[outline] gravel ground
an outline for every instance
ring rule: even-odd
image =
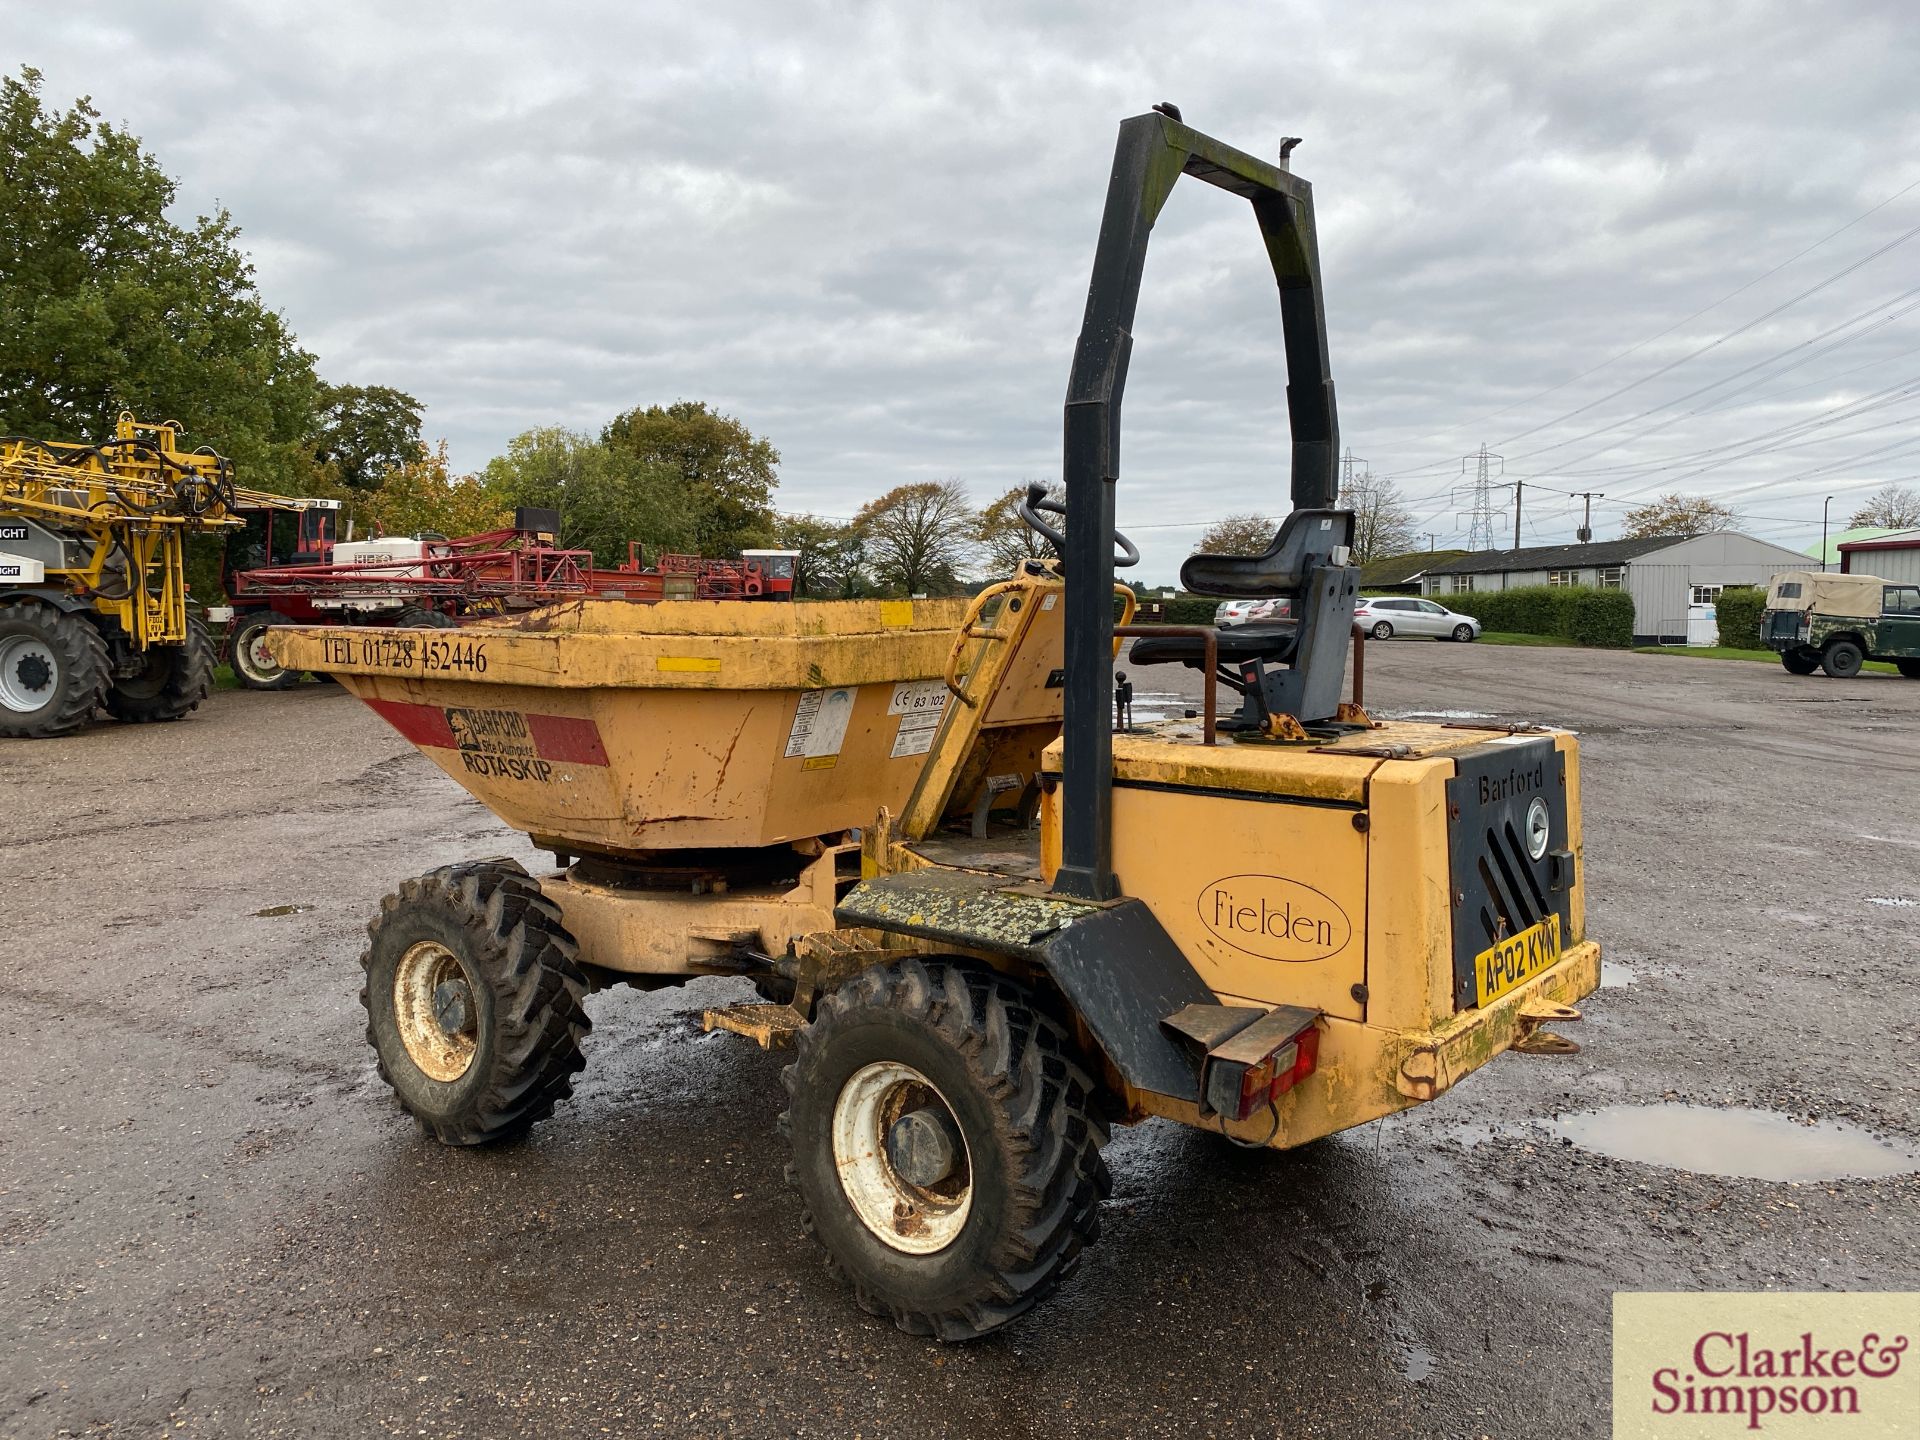
[[[0,994],[0,1435],[480,1436],[635,1433],[853,1436],[1596,1436],[1608,1433],[1610,1295],[1630,1289],[1913,1288],[1920,1284],[1920,1186],[1913,1176],[1791,1184],[1717,1178],[1606,1157],[1565,1141],[1550,1117],[1595,1106],[1683,1101],[1853,1124],[1915,1150],[1916,1066],[1920,895],[1920,685],[1890,677],[1792,679],[1768,665],[1401,641],[1369,649],[1369,702],[1385,712],[1456,711],[1565,723],[1583,732],[1591,930],[1607,946],[1611,983],[1587,1003],[1577,1057],[1505,1057],[1431,1107],[1288,1154],[1243,1154],[1166,1123],[1119,1133],[1109,1154],[1117,1182],[1100,1244],[1049,1306],[984,1343],[941,1349],[861,1315],[800,1233],[777,1131],[779,1058],[697,1029],[700,1007],[745,993],[740,981],[594,996],[589,1062],[576,1099],[524,1144],[484,1153],[440,1150],[396,1110],[373,1074],[357,999],[361,926],[398,879],[460,857],[534,854],[366,710],[334,687],[218,695],[185,725],[117,728],[0,748],[0,886],[9,916]],[[1192,684],[1140,670],[1140,710],[1185,704]]]

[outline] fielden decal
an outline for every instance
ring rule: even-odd
[[[1203,888],[1196,899],[1200,921],[1214,937],[1242,952],[1280,962],[1307,963],[1328,958],[1345,948],[1352,937],[1352,923],[1340,906],[1319,890],[1283,877],[1252,873],[1225,877]]]

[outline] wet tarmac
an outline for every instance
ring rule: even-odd
[[[1610,1303],[1618,1289],[1908,1289],[1920,1284],[1920,1183],[1912,1174],[1789,1182],[1712,1175],[1613,1154],[1548,1127],[1616,1107],[1690,1107],[1917,1150],[1920,920],[1908,905],[1920,867],[1920,685],[1890,677],[1797,680],[1760,665],[1409,642],[1369,647],[1368,696],[1379,708],[1555,720],[1583,729],[1590,929],[1631,976],[1586,1000],[1574,1057],[1504,1057],[1429,1107],[1286,1154],[1245,1153],[1163,1122],[1117,1133],[1108,1155],[1116,1181],[1099,1243],[1051,1304],[986,1342],[940,1349],[860,1314],[800,1230],[778,1129],[780,1057],[696,1028],[701,1007],[747,995],[740,981],[593,996],[589,1059],[575,1099],[524,1143],[485,1153],[441,1150],[395,1110],[371,1068],[357,997],[363,924],[398,879],[459,858],[535,854],[350,697],[330,687],[220,696],[186,725],[116,728],[0,748],[0,890],[8,905],[0,1044],[0,1436],[536,1436],[567,1435],[1560,1437],[1608,1435]],[[1198,703],[1184,672],[1138,672],[1158,704]]]

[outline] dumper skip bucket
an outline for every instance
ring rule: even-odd
[[[277,626],[268,644],[281,665],[332,675],[511,826],[554,848],[574,853],[630,853],[774,845],[868,825],[883,804],[899,810],[924,763],[948,694],[941,677],[966,605],[957,601],[856,601],[782,605],[748,602],[690,602],[647,606],[615,601],[581,601],[453,630]]]

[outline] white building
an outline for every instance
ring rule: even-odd
[[[1806,554],[1732,531],[1691,536],[1668,536],[1473,553],[1429,568],[1423,579],[1423,594],[1444,599],[1447,595],[1535,586],[1583,586],[1625,589],[1635,601],[1635,644],[1688,644],[1690,616],[1695,620],[1694,643],[1704,643],[1701,620],[1711,620],[1711,609],[1721,590],[1729,586],[1766,586],[1775,573],[1810,568]]]

